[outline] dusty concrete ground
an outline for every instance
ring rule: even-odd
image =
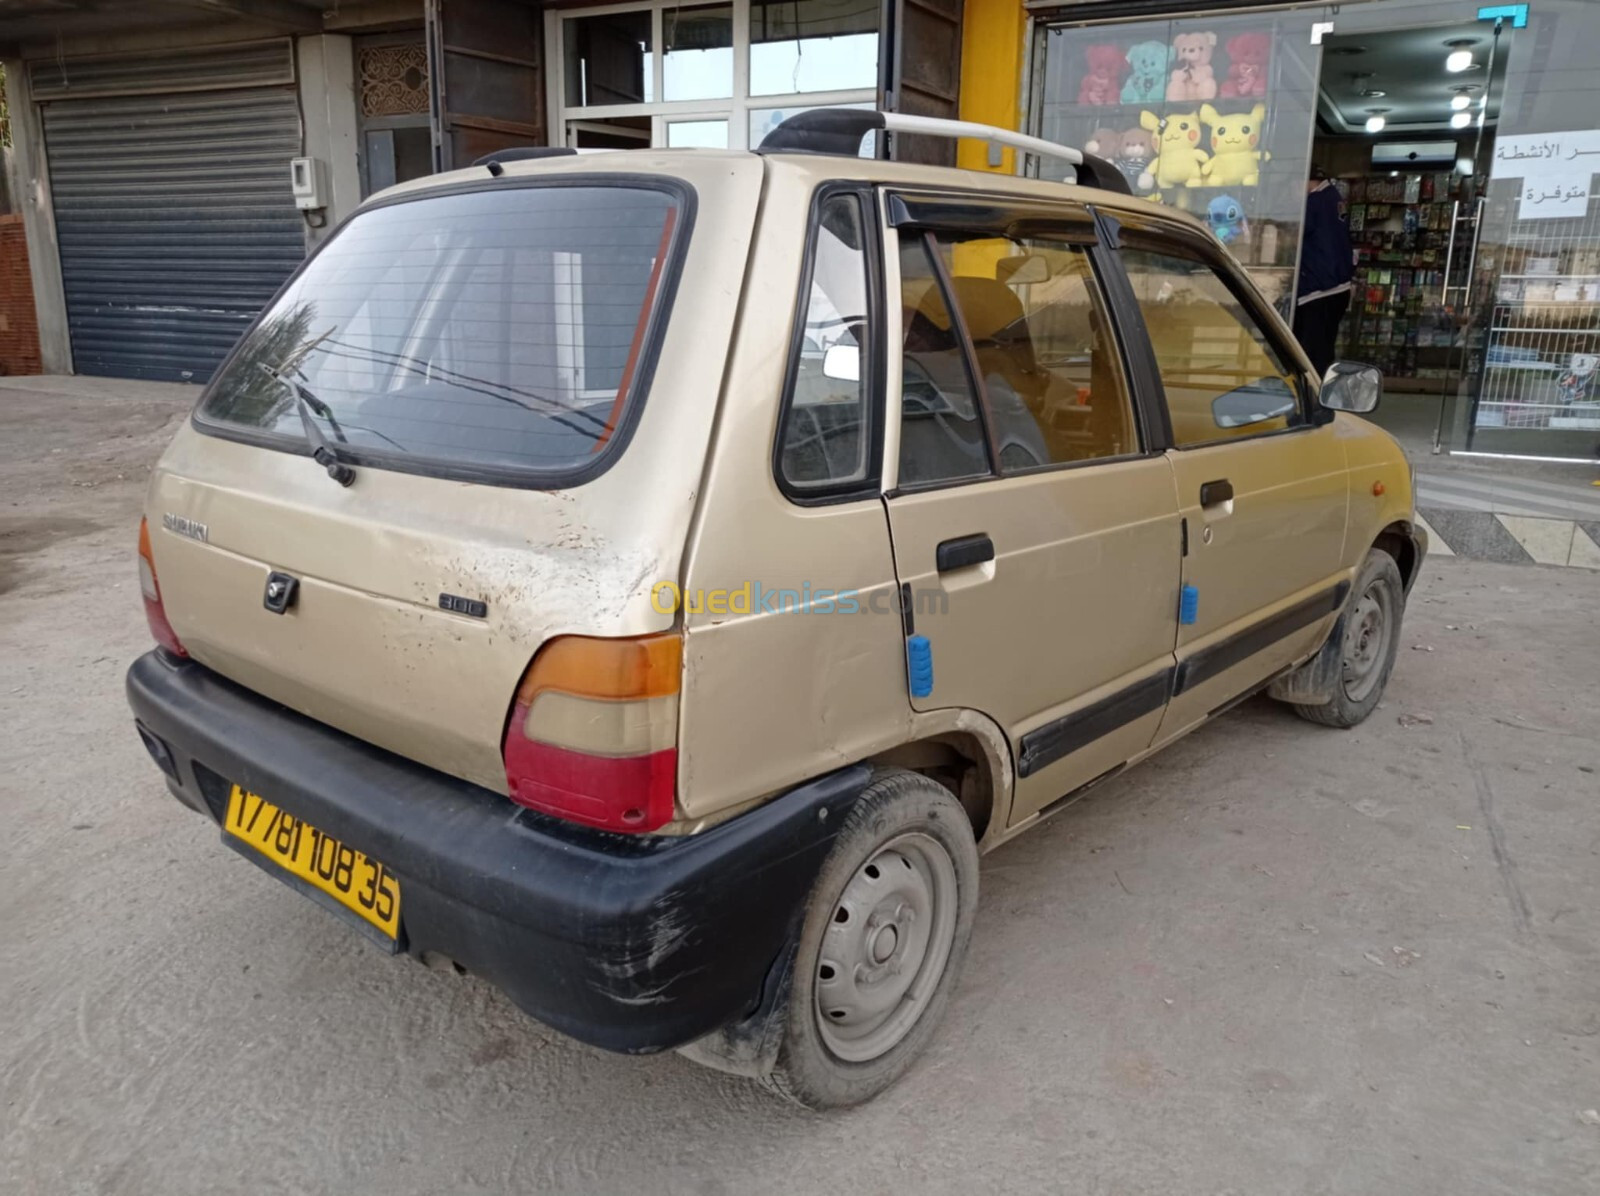
[[[1452,1193],[1578,1194],[1600,1191],[1600,1127],[1582,1116],[1600,1105],[1600,685],[1600,577],[1586,571],[1432,562],[1413,598],[1387,703],[1355,732],[1320,730],[1265,701],[1248,704],[986,860],[975,946],[946,1026],[914,1073],[870,1107],[814,1117],[674,1056],[628,1060],[578,1046],[527,1020],[485,984],[382,957],[343,925],[219,845],[215,828],[171,800],[134,736],[122,698],[122,670],[147,645],[133,567],[135,508],[148,467],[189,402],[137,384],[82,398],[69,381],[48,394],[8,379],[0,394],[0,1192],[695,1192]]]

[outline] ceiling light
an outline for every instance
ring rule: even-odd
[[[1454,51],[1447,57],[1445,64],[1446,70],[1453,73],[1458,73],[1468,70],[1474,65],[1471,51],[1463,49]]]
[[[1369,88],[1359,93],[1362,98],[1384,98],[1388,94],[1385,90]]]
[[[1365,123],[1365,128],[1368,133],[1377,133],[1382,131],[1386,125],[1386,119],[1381,115],[1373,115],[1368,118]]]
[[[1470,97],[1464,94],[1456,94],[1451,101],[1451,108],[1456,112],[1461,112],[1468,108],[1471,102]]]
[[[1469,112],[1462,111],[1454,114],[1451,118],[1450,123],[1452,128],[1461,129],[1468,127],[1471,124],[1472,116]]]

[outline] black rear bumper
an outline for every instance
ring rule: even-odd
[[[804,901],[844,810],[868,780],[865,766],[850,767],[813,781],[701,834],[684,837],[633,837],[573,827],[514,805],[502,796],[403,759],[282,707],[190,661],[153,651],[133,663],[126,688],[142,734],[179,800],[220,822],[230,786],[235,782],[382,862],[401,882],[402,948],[414,954],[437,951],[495,982],[525,1011],[568,1035],[603,1048],[639,1054],[679,1046],[755,1011],[791,938]]]

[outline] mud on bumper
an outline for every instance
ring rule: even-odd
[[[573,827],[514,805],[498,794],[420,766],[282,707],[196,664],[156,650],[133,663],[126,689],[142,736],[179,800],[220,824],[231,785],[236,782],[387,865],[401,885],[401,948],[411,953],[440,952],[498,985],[527,1013],[574,1038],[612,1051],[645,1053],[679,1046],[754,1012],[771,993],[806,896],[846,807],[868,780],[865,766],[841,769],[696,836],[633,837]]]

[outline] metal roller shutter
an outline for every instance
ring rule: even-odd
[[[305,256],[305,228],[289,190],[289,160],[301,152],[300,120],[294,88],[276,86],[47,100],[42,106],[50,177],[75,370],[83,374],[175,381],[205,382],[251,320]],[[160,75],[163,83],[182,87],[181,59]]]

